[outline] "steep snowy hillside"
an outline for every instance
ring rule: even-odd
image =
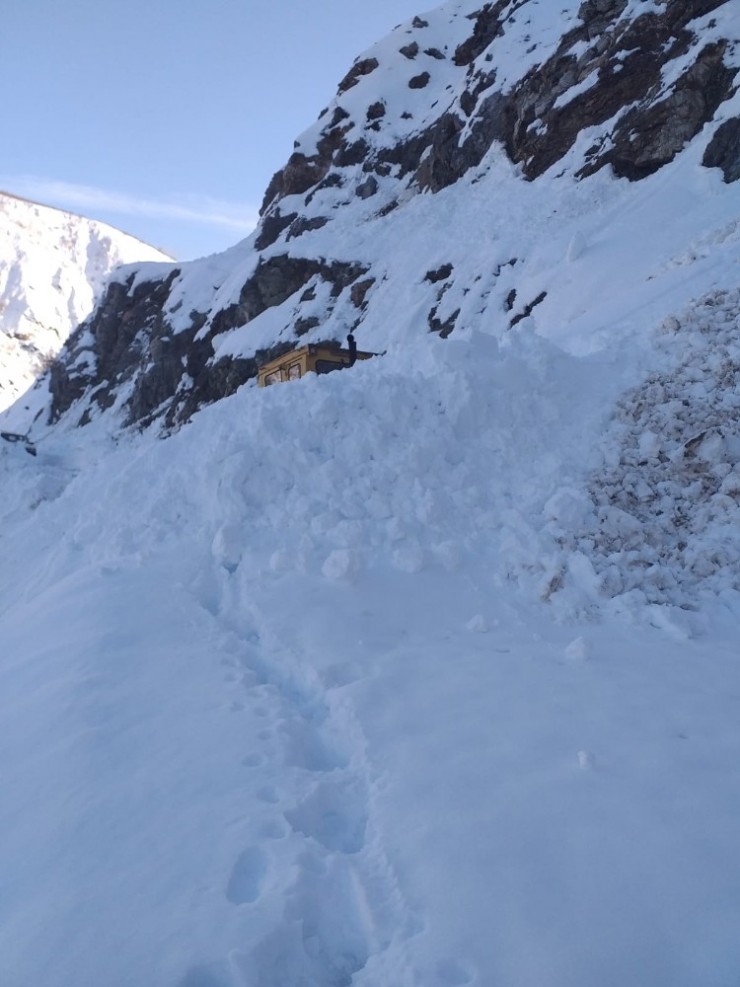
[[[684,3],[673,0],[567,0],[556,7],[535,0],[457,1],[405,24],[358,59],[317,123],[299,138],[289,162],[270,182],[257,235],[222,255],[185,265],[141,267],[122,273],[51,377],[52,415],[89,419],[96,409],[117,402],[124,422],[185,421],[201,404],[219,399],[253,376],[265,355],[301,342],[343,337],[354,326],[360,346],[377,351],[433,331],[442,335],[479,326],[501,337],[530,315],[536,332],[554,337],[574,318],[592,322],[594,338],[614,314],[603,302],[635,293],[667,312],[691,299],[684,270],[677,279],[674,260],[698,238],[712,246],[737,214],[740,117],[736,80],[740,56],[740,13],[732,0]],[[627,245],[620,264],[590,280],[593,255]],[[654,310],[631,321],[640,335],[653,326]],[[657,212],[647,215],[642,204],[655,195]]]
[[[91,311],[108,277],[117,266],[138,261],[165,260],[167,255],[107,225],[0,192],[0,408],[6,408],[27,389],[57,354],[72,331]]]
[[[0,715],[0,980],[13,985],[147,987],[722,987],[740,982],[740,732],[740,290],[740,14],[736,0],[502,0],[482,5],[455,0],[402,26],[356,61],[334,100],[271,184],[257,234],[223,254],[185,265],[153,264],[124,268],[40,385],[1,417],[6,429],[31,433],[37,455],[1,442]],[[375,357],[346,371],[258,389],[258,364],[300,342],[343,338],[349,328]]]

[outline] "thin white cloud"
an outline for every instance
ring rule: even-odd
[[[139,197],[125,193],[34,176],[12,176],[0,175],[0,187],[10,193],[42,203],[85,212],[106,211],[122,215],[135,215],[197,223],[230,229],[245,234],[251,231],[257,223],[258,211],[253,206],[242,203],[231,203],[205,196],[188,196],[185,200],[169,202]]]

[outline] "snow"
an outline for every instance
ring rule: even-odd
[[[556,99],[553,104],[553,109],[558,109],[566,105],[574,99],[590,89],[598,83],[598,71],[593,71],[586,76],[581,82],[573,86],[567,90]]]
[[[437,195],[411,195],[385,218],[357,199],[326,226],[290,243],[293,255],[360,260],[377,276],[371,305],[356,330],[359,346],[384,353],[347,371],[261,390],[251,382],[171,435],[122,431],[114,406],[78,430],[71,415],[51,428],[34,416],[46,398],[39,388],[4,415],[3,427],[30,433],[39,454],[1,442],[0,801],[0,965],[4,983],[120,987],[624,987],[724,987],[740,977],[740,861],[738,857],[740,655],[740,434],[738,428],[740,189],[699,164],[713,128],[708,126],[670,167],[634,185],[603,172],[577,184],[567,161],[535,183],[524,183],[496,147],[474,173]],[[172,304],[212,312],[235,298],[255,259],[248,240],[226,253],[181,267]],[[294,298],[217,340],[218,354],[251,355],[288,325]],[[312,312],[326,321],[303,340],[346,334],[348,309],[319,283]],[[429,15],[429,45],[472,7],[454,2]],[[440,319],[460,308],[458,326],[446,341],[426,331],[430,304],[438,302]],[[559,14],[540,4],[542,46],[555,45]],[[448,262],[455,274],[441,299],[425,275]],[[515,24],[493,44],[503,51],[525,27]],[[512,328],[509,321],[545,290],[547,296]],[[136,267],[139,280],[173,267]],[[378,83],[371,73],[346,95]]]
[[[3,192],[0,196],[0,388],[0,409],[4,410],[29,388],[38,374],[59,351],[72,330],[90,313],[109,275],[121,264],[165,258],[164,254],[131,236],[104,224],[22,199]]]
[[[570,360],[596,366],[586,358],[565,358],[545,389],[540,361],[555,355],[535,338],[503,350],[484,336],[434,343],[416,359],[379,357],[348,372],[263,390],[247,386],[163,442],[154,433],[107,438],[102,418],[84,431],[56,431],[39,441],[35,459],[13,446],[5,449],[0,687],[7,706],[0,728],[6,892],[0,925],[0,955],[10,983],[266,987],[273,984],[581,984],[720,985],[740,970],[736,822],[739,804],[737,601],[705,598],[701,614],[642,604],[611,615],[604,597],[595,620],[584,553],[571,552],[569,584],[538,602],[548,563],[548,524],[577,532],[590,515],[586,487],[564,482],[586,447],[613,441],[583,409]],[[611,367],[602,365],[590,396],[603,395]]]

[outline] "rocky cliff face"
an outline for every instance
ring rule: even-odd
[[[111,284],[96,312],[75,334],[49,377],[51,419],[70,414],[84,424],[100,409],[116,404],[125,425],[160,420],[170,428],[255,376],[260,361],[301,341],[343,337],[348,330],[359,330],[361,347],[379,350],[394,339],[393,315],[414,295],[414,331],[446,335],[484,313],[504,332],[536,314],[544,318],[556,275],[534,277],[538,219],[545,224],[547,198],[527,190],[567,181],[585,210],[604,194],[605,182],[640,183],[686,156],[713,181],[729,185],[740,179],[740,106],[737,99],[740,59],[740,19],[734,0],[567,0],[543,7],[537,0],[455,1],[401,26],[355,62],[316,124],[296,141],[293,155],[268,185],[256,235],[220,257],[179,267],[158,265],[128,270]],[[510,218],[495,229],[496,246],[484,266],[474,248],[453,261],[439,236],[412,248],[411,241],[437,198],[436,216],[449,209],[446,191],[463,186],[487,203],[500,202],[499,214]],[[446,217],[451,239],[485,243],[494,221],[486,208],[485,224],[478,210]],[[514,229],[504,201],[513,194],[523,198],[528,237]],[[409,281],[409,250],[416,249],[418,270]]]
[[[167,256],[130,236],[103,224],[15,197],[6,193],[0,193],[0,408],[5,408],[27,389],[56,355],[71,332],[90,313],[110,274],[119,265],[140,260],[165,260]]]

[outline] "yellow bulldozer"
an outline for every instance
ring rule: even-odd
[[[336,342],[309,344],[286,353],[267,362],[260,367],[258,373],[258,383],[260,387],[266,387],[278,383],[299,379],[309,373],[324,374],[350,367],[358,360],[369,359],[377,354],[358,350],[353,335],[347,336],[348,348],[343,348]]]

